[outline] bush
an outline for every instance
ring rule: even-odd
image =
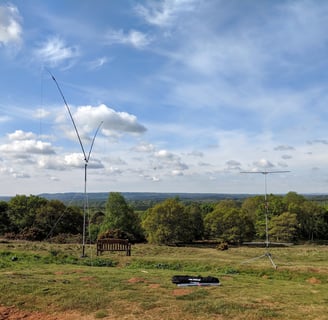
[[[229,247],[227,242],[222,242],[218,244],[216,248],[221,251],[229,250],[228,249]]]
[[[25,228],[19,233],[15,233],[13,232],[4,234],[6,239],[15,240],[21,240],[34,241],[38,241],[43,240],[44,236],[42,231],[38,228],[34,227],[29,227],[31,228]]]
[[[134,236],[133,235],[119,229],[114,229],[112,230],[108,230],[103,232],[98,235],[98,239],[106,239],[110,238],[117,239],[127,239],[131,242],[134,242],[135,240]]]
[[[12,232],[9,232],[4,234],[4,238],[8,240],[16,240],[17,238],[17,237],[16,233]]]
[[[81,243],[82,241],[82,236],[79,234],[75,235],[63,233],[58,235],[57,235],[49,239],[49,242],[61,244],[70,244]]]

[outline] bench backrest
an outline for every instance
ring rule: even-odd
[[[128,239],[120,239],[108,238],[104,238],[106,239],[101,239],[97,240],[97,255],[98,253],[98,252],[107,251],[126,251],[128,256],[129,254],[130,256],[131,248],[131,244],[130,244]]]

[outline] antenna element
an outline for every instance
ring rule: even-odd
[[[98,126],[91,143],[90,149],[87,156],[82,141],[73,117],[69,107],[62,91],[56,79],[52,73],[47,69],[46,69],[55,83],[60,94],[63,100],[75,130],[84,158],[85,163],[84,168],[84,202],[83,219],[83,223],[82,246],[82,253],[81,257],[86,257],[85,252],[85,242],[86,234],[85,236],[86,222],[86,213],[88,209],[87,188],[87,168],[88,164],[91,154],[96,137],[100,128],[103,123],[103,120]]]

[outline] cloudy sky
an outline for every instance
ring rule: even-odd
[[[84,192],[84,155],[67,108],[50,73],[54,76],[66,100],[80,136],[88,164],[88,192],[108,191],[247,193],[261,193],[264,189],[264,175],[240,173],[244,171],[266,172],[283,171],[290,172],[267,175],[267,192],[274,193],[293,191],[300,193],[324,193],[328,191],[328,32],[328,2],[319,0],[270,1],[236,0],[227,1],[209,0],[118,1],[114,0],[16,0],[0,2],[0,195],[35,194],[46,192]],[[92,140],[99,125],[99,129],[89,158]]]

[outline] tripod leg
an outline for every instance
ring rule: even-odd
[[[270,253],[267,253],[266,255],[269,259],[272,265],[276,270],[277,268],[277,266],[274,262],[272,258]]]
[[[266,254],[263,254],[263,255],[256,257],[253,258],[245,261],[243,262],[242,263],[242,264],[251,262],[258,259],[262,258],[266,256]]]

